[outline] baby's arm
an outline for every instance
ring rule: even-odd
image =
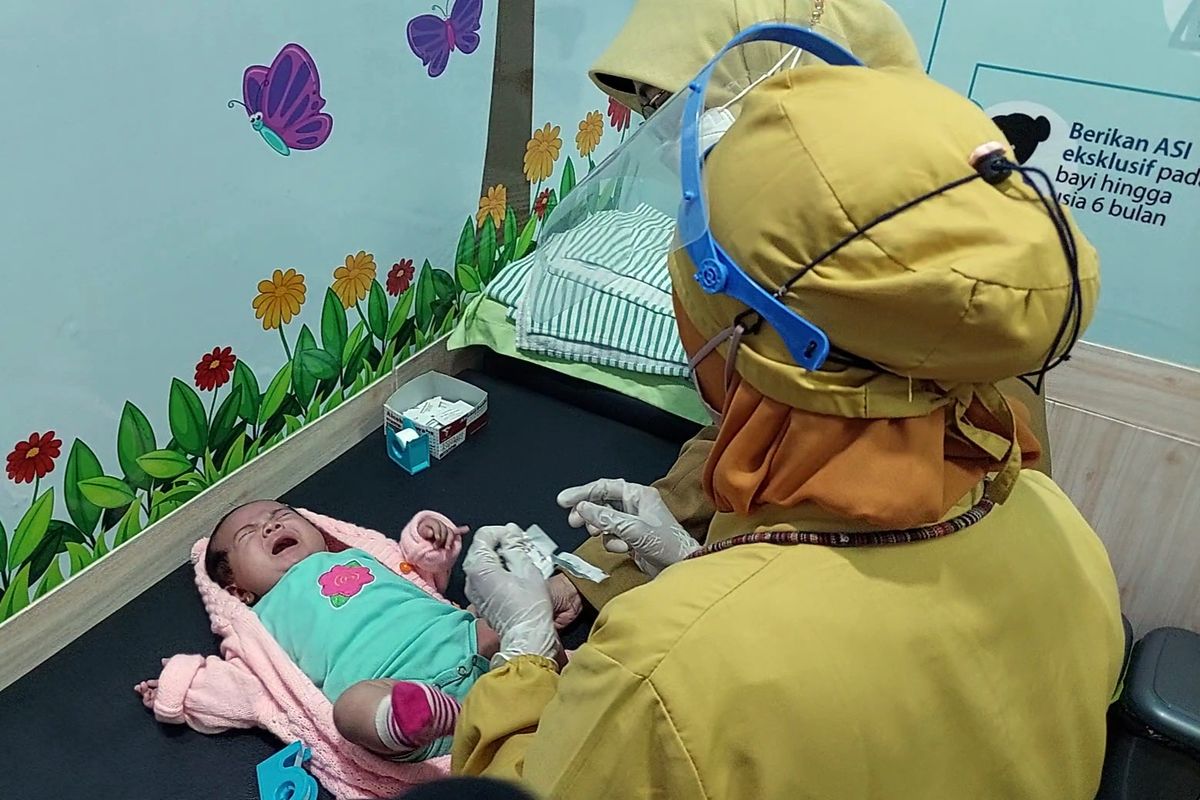
[[[261,682],[237,660],[227,661],[216,656],[180,655],[163,660],[163,671],[157,680],[143,681],[134,687],[145,705],[152,710],[158,722],[174,724],[185,724],[202,733],[212,734],[235,728],[244,729],[258,726],[260,718],[258,706],[264,695]]]
[[[405,527],[400,535],[399,545],[405,562],[413,568],[421,578],[434,586],[439,593],[445,591],[450,571],[461,551],[461,537],[468,529],[456,525],[444,515],[430,511],[421,511]]]

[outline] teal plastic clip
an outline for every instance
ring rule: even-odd
[[[427,434],[416,429],[412,422],[406,418],[402,418],[403,429],[414,430],[418,435],[414,441],[406,443],[400,439],[399,430],[386,429],[387,449],[389,457],[409,474],[413,475],[429,467],[430,463],[430,455],[429,438]]]
[[[300,741],[296,741],[256,766],[260,800],[317,800],[319,788],[315,779],[304,770],[303,765],[311,759],[311,750]]]

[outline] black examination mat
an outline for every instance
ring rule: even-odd
[[[180,653],[216,653],[216,641],[193,585],[190,565],[184,565],[0,695],[0,798],[7,800],[56,800],[76,797],[107,800],[256,800],[255,766],[283,746],[268,734],[254,731],[206,737],[183,727],[158,725],[131,690],[136,681],[157,675],[160,657]],[[289,503],[395,535],[416,510],[435,509],[470,527],[507,522],[537,523],[564,546],[572,547],[583,537],[568,528],[553,500],[559,489],[594,478],[620,476],[646,483],[666,473],[688,429],[640,403],[634,426],[622,421],[630,410],[625,397],[606,404],[603,392],[588,392],[587,411],[568,401],[580,387],[565,382],[566,393],[530,389],[529,382],[491,362],[487,374],[471,372],[459,376],[489,391],[489,427],[421,475],[410,477],[386,458],[381,433],[374,434],[282,498]],[[583,640],[589,620],[584,620],[566,636],[571,647]],[[453,575],[449,595],[463,602],[461,571]]]

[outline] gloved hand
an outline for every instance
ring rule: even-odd
[[[656,489],[619,480],[601,479],[586,485],[565,490],[557,498],[559,505],[570,510],[569,523],[576,528],[585,527],[591,536],[601,536],[605,549],[614,553],[632,552],[635,565],[648,576],[654,577],[669,566],[682,560],[699,548],[699,544],[675,520]]]
[[[524,531],[516,524],[479,528],[463,563],[466,576],[466,594],[479,613],[500,636],[500,651],[491,660],[494,667],[522,655],[539,655],[561,662],[562,646],[555,631],[553,603],[545,580],[522,546],[526,540]]]

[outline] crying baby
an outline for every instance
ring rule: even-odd
[[[430,585],[442,590],[467,530],[435,512],[420,512],[400,539],[405,561],[393,570],[361,548],[348,547],[301,512],[281,503],[262,499],[236,508],[217,523],[204,556],[205,571],[212,582],[250,607],[271,638],[332,705],[335,730],[347,740],[393,760],[419,761],[448,753],[459,706],[469,689],[487,670],[499,647],[499,635],[483,620],[430,592]],[[216,674],[184,699],[196,713],[206,713],[195,705],[240,707],[254,699],[235,696],[246,691],[246,680],[223,680]],[[565,625],[579,613],[578,596],[560,574],[549,580],[559,625]],[[150,680],[135,686],[147,707],[154,708],[161,681]],[[250,682],[256,692],[266,681]],[[219,707],[206,712],[220,717]]]

